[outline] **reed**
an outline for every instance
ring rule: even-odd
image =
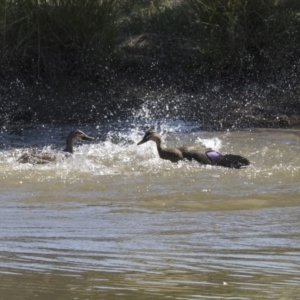
[[[240,73],[250,73],[264,70],[266,73],[266,68],[276,68],[286,63],[284,52],[288,51],[293,52],[299,47],[300,27],[299,17],[300,7],[299,1],[295,0],[227,0],[188,0],[188,1],[194,12],[198,24],[202,27],[199,31],[200,38],[204,41],[203,46],[203,51],[206,55],[205,61],[212,61],[216,66],[220,66],[224,69],[234,70]]]
[[[115,42],[116,24],[115,0],[27,0],[21,1],[1,0],[0,6],[1,62],[8,72],[13,69],[15,73],[27,74],[34,79],[44,77],[52,82],[60,79],[61,75],[66,76],[79,75],[84,69],[87,76],[93,65],[101,64],[102,58],[112,51]]]
[[[123,0],[120,6],[120,27],[130,34],[138,34],[147,32],[167,34],[177,34],[184,31],[187,26],[190,26],[190,21],[191,13],[189,5],[184,2],[186,1],[166,0],[165,1],[157,0],[148,1],[142,0]]]
[[[300,60],[300,0],[206,0],[168,1],[138,1],[126,0],[128,8],[134,8],[130,12],[130,17],[126,18],[123,27],[128,31],[128,35],[134,35],[151,32],[162,36],[160,45],[168,45],[168,39],[181,38],[181,45],[178,44],[172,47],[167,47],[170,52],[167,58],[170,64],[181,63],[181,72],[184,68],[191,74],[195,73],[205,76],[212,77],[233,74],[237,76],[246,76],[255,77],[267,74],[271,77],[278,73],[278,69],[286,68],[292,56],[295,60]]]
[[[185,66],[186,71],[203,75],[216,76],[233,72],[242,75],[257,74],[267,72],[274,74],[279,68],[283,68],[292,58],[300,60],[300,0],[189,0],[185,1],[175,0],[57,0],[0,0],[0,62],[2,66],[0,73],[5,76],[23,76],[33,80],[43,78],[51,82],[58,82],[63,78],[82,77],[93,80],[105,75],[104,67],[117,61],[114,67],[116,71],[126,54],[126,49],[116,48],[116,42],[139,34],[150,33],[159,36],[159,45],[167,45],[164,51],[169,53],[162,63],[174,66],[174,62],[181,62],[181,72]]]

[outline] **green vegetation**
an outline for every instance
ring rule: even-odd
[[[193,76],[203,76],[216,77],[235,73],[239,76],[260,76],[261,74],[274,77],[291,63],[300,59],[300,0],[294,0],[168,0],[161,1],[129,0],[0,0],[0,60],[1,66],[0,75],[6,79],[18,77],[30,81],[45,80],[53,85],[63,80],[83,79],[96,81],[106,76],[105,65],[117,72],[125,72],[128,68],[132,70],[153,69],[154,60],[157,69],[175,72],[180,71]]]
[[[116,30],[116,18],[114,6],[116,1],[112,0],[95,1],[85,0],[26,0],[22,1],[6,0],[0,0],[0,10],[0,24],[1,34],[0,51],[1,63],[6,73],[15,76],[26,76],[32,79],[45,78],[52,83],[61,78],[61,75],[70,77],[75,76],[82,72],[88,73],[111,53],[114,47]]]
[[[202,36],[207,42],[204,48],[206,55],[206,62],[210,54],[212,62],[224,70],[227,69],[236,71],[240,74],[245,73],[249,75],[256,72],[263,72],[264,74],[275,73],[288,62],[288,56],[293,55],[298,55],[300,31],[300,21],[298,13],[300,12],[300,3],[296,0],[253,0],[249,1],[245,0],[205,0],[201,1],[193,0],[189,0],[190,5],[194,8],[197,20],[205,26],[206,24],[206,29]]]

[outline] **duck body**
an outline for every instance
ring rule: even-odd
[[[164,146],[161,137],[154,129],[149,129],[145,134],[142,140],[137,144],[140,145],[151,140],[155,142],[157,146],[158,153],[161,158],[173,162],[177,162],[181,160],[186,159],[190,161],[194,160],[201,164],[206,165],[214,165],[238,169],[249,165],[250,164],[249,160],[241,156],[237,155],[229,154],[223,155],[216,151],[210,148],[207,148],[203,145],[199,145],[199,147],[189,147],[185,146],[179,147],[168,147]]]
[[[17,161],[20,163],[41,164],[45,164],[62,162],[63,161],[67,158],[71,156],[71,154],[63,151],[59,151],[47,152],[42,150],[30,149],[29,151],[23,154],[19,157]]]
[[[174,163],[184,159],[183,155],[180,149],[175,147],[166,147],[163,143],[161,137],[157,132],[153,130],[148,130],[145,134],[144,138],[137,144],[140,145],[150,140],[154,141],[156,143],[158,152],[161,159],[168,160]]]
[[[206,152],[210,150],[210,149],[204,147],[201,144],[199,148],[191,147],[179,147],[179,149],[182,153],[184,158],[190,161],[194,160],[201,164],[212,164],[212,161],[207,157]]]
[[[95,138],[85,134],[83,131],[79,130],[74,130],[68,135],[66,143],[66,148],[62,151],[54,151],[50,152],[40,151],[35,149],[31,149],[30,151],[25,153],[17,160],[19,163],[42,164],[54,163],[63,161],[66,158],[73,154],[74,150],[73,151],[74,142],[78,140],[92,140]]]
[[[174,163],[184,159],[182,152],[177,148],[170,148],[164,147],[160,146],[162,147],[157,147],[157,148],[160,158],[167,160],[169,160]]]

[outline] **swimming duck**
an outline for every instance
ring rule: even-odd
[[[153,141],[156,143],[159,156],[163,159],[168,160],[172,162],[177,162],[184,159],[190,160],[195,160],[201,164],[208,165],[214,165],[238,169],[249,165],[250,164],[249,160],[241,156],[232,154],[227,154],[223,155],[213,149],[207,148],[203,145],[199,145],[198,147],[166,147],[163,143],[161,136],[153,129],[149,129],[145,134],[143,138],[137,145],[140,145],[148,141]]]
[[[68,135],[66,143],[66,147],[63,151],[67,153],[55,152],[52,153],[40,151],[35,149],[33,149],[28,153],[24,153],[17,161],[21,163],[42,164],[46,164],[48,163],[61,161],[69,155],[69,153],[73,154],[73,146],[75,141],[80,140],[92,140],[95,138],[85,134],[83,131],[79,130],[74,130]]]

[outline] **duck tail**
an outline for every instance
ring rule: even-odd
[[[216,163],[216,165],[225,167],[229,168],[233,168],[238,169],[243,168],[249,165],[250,165],[250,161],[247,159],[241,156],[232,154],[225,154],[227,155],[223,155],[221,159]]]

